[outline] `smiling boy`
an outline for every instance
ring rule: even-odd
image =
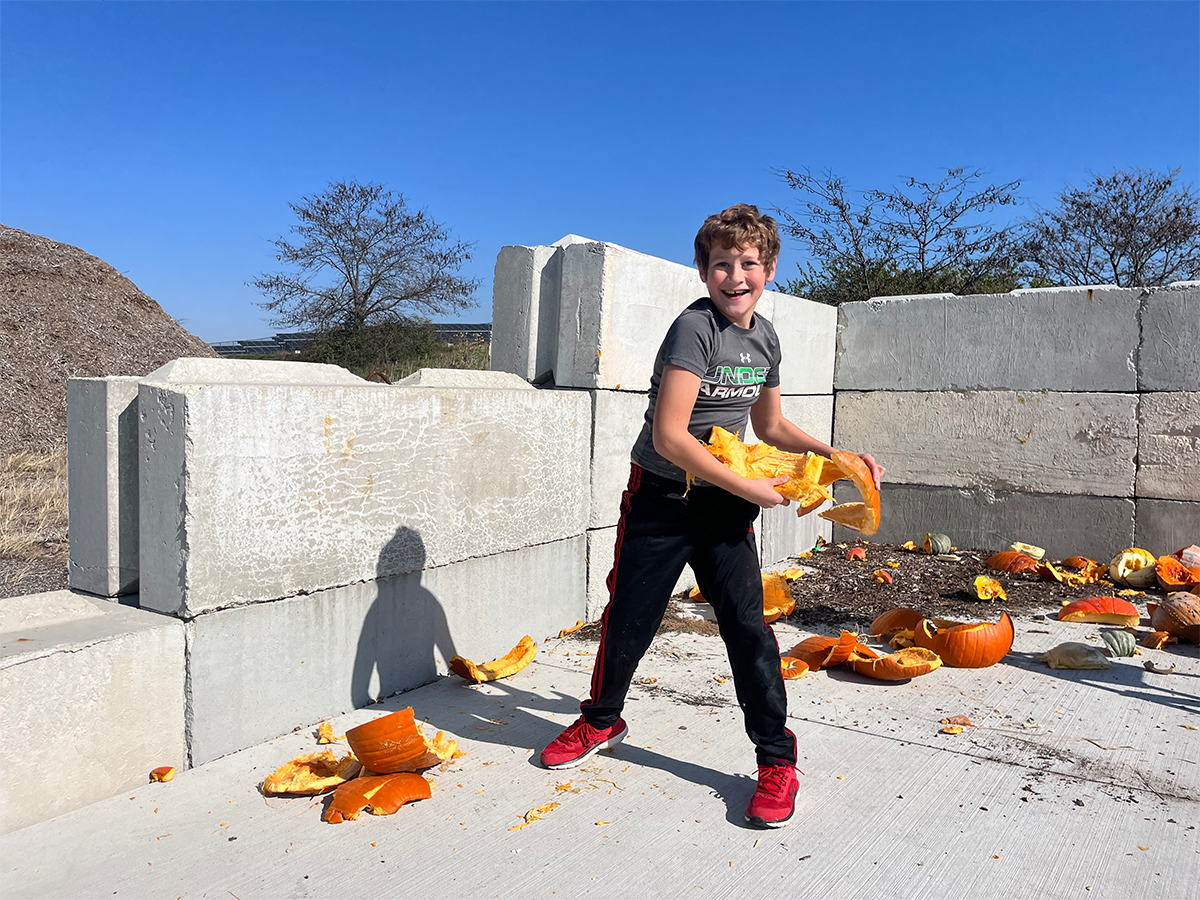
[[[700,589],[713,608],[727,651],[746,730],[757,751],[758,785],[746,811],[746,821],[758,827],[777,827],[792,818],[797,789],[795,736],[786,727],[787,703],[775,634],[764,621],[762,585],[753,524],[759,510],[789,504],[774,488],[787,478],[743,478],[719,462],[702,445],[715,425],[740,434],[749,418],[759,439],[787,451],[831,455],[834,449],[801,430],[782,415],[779,384],[780,344],[772,324],[754,312],[767,284],[774,278],[780,244],[775,221],[751,205],[739,204],[707,219],[695,239],[695,262],[709,294],[681,311],[667,332],[655,362],[643,428],[633,447],[630,481],[622,497],[613,566],[606,583],[611,597],[603,615],[589,698],[581,704],[582,716],[541,752],[542,764],[553,769],[574,767],[599,750],[617,745],[628,732],[620,713],[637,665],[653,640],[682,567],[690,563]],[[862,456],[877,484],[883,471],[869,455]],[[688,490],[687,472],[697,479]]]

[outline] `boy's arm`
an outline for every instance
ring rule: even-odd
[[[762,441],[787,452],[799,453],[812,452],[831,458],[834,447],[820,441],[798,427],[782,415],[779,386],[777,386],[764,389],[751,409],[751,420],[756,436]],[[880,489],[882,475],[887,469],[878,465],[870,454],[859,454],[873,476],[876,489]]]
[[[687,429],[701,383],[700,377],[679,366],[665,365],[659,387],[653,419],[653,441],[656,452],[685,471],[765,508],[789,504],[773,487],[786,481],[787,477],[747,479],[736,474],[712,456]]]

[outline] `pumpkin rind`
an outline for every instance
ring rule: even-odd
[[[763,573],[761,578],[764,598],[764,619],[769,624],[784,616],[788,615],[793,611],[795,604],[790,585],[786,578],[776,573]]]
[[[1131,657],[1136,653],[1137,642],[1135,636],[1130,632],[1123,630],[1106,630],[1101,633],[1101,638],[1114,656],[1119,657]]]
[[[1151,627],[1157,631],[1165,631],[1183,640],[1193,643],[1200,643],[1200,596],[1187,592],[1180,591],[1171,593],[1161,602],[1156,607],[1151,615]]]
[[[1109,575],[1116,582],[1140,589],[1150,586],[1155,582],[1154,567],[1157,559],[1154,554],[1141,548],[1131,547],[1122,550],[1114,556],[1109,565]]]
[[[925,553],[932,555],[940,555],[949,554],[952,549],[952,544],[951,540],[947,535],[939,533],[930,533],[925,535],[923,547]]]
[[[923,617],[921,613],[914,609],[901,607],[887,611],[881,614],[870,624],[870,635],[894,634],[900,632],[913,630]]]
[[[857,455],[844,451],[835,450],[832,456],[833,461],[853,483],[864,500],[860,503],[839,504],[828,510],[818,513],[819,517],[856,530],[867,536],[875,534],[879,527],[881,516],[880,496],[874,484],[874,479],[864,461]]]
[[[1009,550],[995,553],[986,560],[985,566],[990,569],[1011,574],[1023,572],[1034,572],[1037,568],[1039,563],[1031,557],[1023,553]]]
[[[386,815],[396,812],[404,803],[420,799],[427,799],[432,795],[428,780],[411,772],[392,774],[361,777],[337,787],[332,800],[323,817],[325,821],[334,824],[355,820],[364,809],[375,815]]]
[[[840,664],[846,660],[857,644],[857,634],[843,630],[839,638],[822,635],[815,635],[800,641],[785,656],[804,661],[809,667],[810,671],[816,672],[823,667],[832,667]]]
[[[464,678],[478,682],[487,682],[510,676],[527,666],[536,656],[537,648],[530,635],[525,635],[508,654],[492,661],[477,665],[469,659],[457,655],[452,657],[448,664],[450,670]]]
[[[432,740],[424,736],[415,722],[412,706],[403,710],[377,718],[347,731],[346,739],[353,752],[370,771],[380,774],[390,774],[402,772],[414,772],[434,766],[462,755],[457,746],[457,741],[446,737],[444,732],[439,731]]]
[[[1058,615],[1059,621],[1065,621],[1128,626],[1135,626],[1140,623],[1141,615],[1133,604],[1121,598],[1109,596],[1092,596],[1077,600],[1060,609]]]
[[[312,795],[325,793],[358,775],[362,767],[360,762],[349,753],[338,759],[330,749],[321,752],[302,754],[286,763],[265,779],[261,788],[264,794],[291,794]]]
[[[1168,592],[1188,590],[1191,586],[1200,582],[1200,568],[1194,571],[1186,566],[1178,559],[1172,556],[1163,556],[1158,559],[1154,567],[1157,583],[1161,589]]]
[[[800,678],[810,671],[809,665],[803,660],[792,657],[781,657],[781,671],[783,678],[788,680]]]
[[[906,680],[931,672],[941,665],[942,661],[933,651],[919,647],[906,648],[880,658],[872,652],[870,657],[860,652],[864,648],[860,644],[846,661],[857,674],[881,680],[890,681]]]
[[[1037,657],[1040,661],[1046,662],[1052,669],[1110,669],[1112,665],[1099,648],[1078,642],[1065,642],[1054,647]]]
[[[923,618],[915,630],[914,641],[917,646],[931,650],[939,656],[945,665],[958,668],[981,668],[993,665],[1005,656],[1011,649],[1015,634],[1012,621],[1006,612],[1002,612],[998,623],[956,624],[935,632],[930,629],[935,624]]]
[[[974,588],[976,595],[979,599],[988,599],[993,601],[997,598],[1002,599],[1007,599],[1003,586],[997,581],[985,575],[978,575],[974,581]]]

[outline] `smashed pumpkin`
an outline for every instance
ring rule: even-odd
[[[1186,591],[1193,585],[1200,584],[1200,568],[1190,568],[1186,566],[1177,558],[1173,556],[1163,556],[1156,561],[1155,568],[1156,581],[1161,589],[1167,592]]]
[[[345,737],[353,752],[371,772],[382,774],[419,771],[459,757],[464,754],[458,750],[457,741],[446,737],[444,732],[439,731],[432,740],[424,736],[416,723],[412,706],[397,712],[382,716],[347,731]]]
[[[1005,656],[1011,649],[1015,634],[1012,621],[1006,612],[1002,612],[998,623],[977,623],[973,624],[945,623],[942,627],[927,619],[921,619],[914,631],[914,643],[937,654],[945,665],[958,668],[981,668],[993,665]]]
[[[803,661],[814,673],[823,667],[832,667],[845,662],[858,644],[857,634],[843,630],[839,638],[822,635],[814,635],[797,643],[785,656]]]
[[[1091,596],[1072,602],[1060,609],[1057,619],[1064,621],[1127,626],[1136,626],[1140,621],[1141,616],[1133,604],[1121,598],[1109,596]]]
[[[1122,550],[1114,556],[1109,565],[1109,575],[1114,581],[1139,589],[1143,589],[1155,583],[1154,567],[1157,560],[1154,554],[1140,548],[1133,547]]]
[[[1122,630],[1106,630],[1101,633],[1101,638],[1107,647],[1111,655],[1117,657],[1129,657],[1138,652],[1136,648],[1136,637],[1131,631]]]
[[[863,499],[861,502],[842,503],[819,513],[819,517],[858,531],[862,534],[868,536],[875,534],[878,529],[881,518],[880,497],[872,476],[864,461],[857,455],[844,451],[834,451],[833,461],[852,482]]]
[[[1156,631],[1164,631],[1190,643],[1200,643],[1200,596],[1187,592],[1180,591],[1171,593],[1155,607],[1151,615],[1151,627]]]
[[[923,545],[924,553],[932,555],[943,555],[951,553],[953,548],[951,540],[947,535],[940,533],[929,533],[925,535]]]
[[[265,778],[262,787],[263,794],[291,794],[312,795],[325,793],[356,777],[362,769],[361,762],[349,753],[338,759],[331,750],[299,755]]]
[[[1077,642],[1065,642],[1054,647],[1037,657],[1040,661],[1046,662],[1052,669],[1111,669],[1111,664],[1102,651],[1097,647]]]
[[[478,682],[487,682],[510,676],[527,666],[536,656],[537,648],[530,636],[526,634],[508,654],[492,661],[478,665],[469,659],[457,655],[452,657],[448,665],[450,670],[464,678]]]
[[[164,766],[153,769],[149,774],[149,780],[151,783],[158,782],[165,783],[174,779],[176,772],[175,767],[171,766]]]
[[[912,632],[924,616],[915,609],[901,607],[887,611],[881,614],[872,622],[869,630],[871,635],[879,635],[894,634],[904,632]]]
[[[978,575],[974,581],[974,588],[976,595],[979,599],[988,599],[993,601],[997,598],[1002,599],[1007,599],[1003,586],[997,581],[985,575]]]
[[[927,649],[918,647],[910,647],[882,657],[866,646],[858,643],[847,659],[847,664],[858,674],[881,680],[892,681],[905,680],[925,674],[934,670],[942,665],[942,660],[933,652]]]
[[[1034,572],[1038,567],[1038,561],[1024,553],[1011,550],[995,553],[986,560],[985,566],[990,569],[1011,574],[1023,572]]]
[[[325,821],[334,824],[355,820],[365,808],[371,815],[391,815],[408,802],[431,797],[431,784],[422,776],[409,772],[393,774],[360,777],[336,787],[332,800],[323,817]]]
[[[781,657],[781,672],[784,679],[798,679],[810,671],[809,665],[802,660],[792,657]]]
[[[737,474],[747,478],[758,478],[788,476],[788,481],[776,486],[775,490],[787,499],[797,502],[802,508],[820,504],[833,498],[827,486],[845,475],[838,466],[825,457],[813,453],[797,454],[786,452],[761,442],[749,447],[734,434],[719,426],[714,426],[706,447],[713,456]]]

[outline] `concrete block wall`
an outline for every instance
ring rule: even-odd
[[[840,306],[835,381],[834,444],[873,455],[886,467],[883,522],[877,540],[919,540],[928,531],[947,532],[958,545],[997,550],[1018,539],[1045,547],[1051,556],[1081,554],[1104,560],[1133,543],[1162,555],[1200,539],[1200,284],[1190,283],[1151,291],[1101,286],[1024,290],[1002,295],[889,297]],[[838,497],[854,491],[839,484]],[[839,538],[852,534],[838,527]]]
[[[569,236],[547,247],[503,247],[496,266],[491,367],[559,391],[586,391],[591,398],[592,426],[588,552],[588,618],[597,618],[607,600],[604,582],[611,565],[620,498],[629,476],[629,452],[642,425],[654,361],[662,338],[678,312],[706,293],[695,268],[652,257],[612,244]],[[785,413],[823,441],[831,437],[836,311],[830,307],[775,292],[766,292],[757,311],[772,321],[785,348],[780,380]],[[831,536],[829,524],[814,517],[798,520],[792,508],[765,513],[759,524],[759,545],[766,566],[812,546],[818,534]],[[678,588],[690,588],[695,581],[686,569]]]

